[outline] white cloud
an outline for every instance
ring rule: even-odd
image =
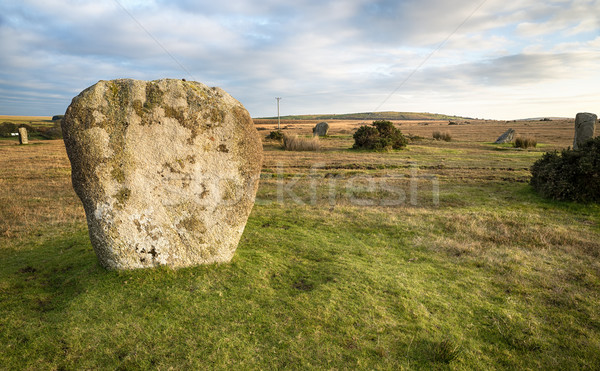
[[[562,32],[569,36],[572,36],[587,32],[597,32],[600,27],[600,19],[597,14],[600,5],[600,1],[596,0],[584,1],[561,2],[557,4],[548,4],[548,8],[553,11],[545,17],[537,18],[519,23],[517,27],[518,36],[523,37],[534,37],[546,35],[551,35],[558,32]],[[540,3],[545,5],[545,2]]]
[[[563,99],[564,105],[557,105],[553,99],[559,93],[548,90],[548,86],[561,89],[560,94],[578,94],[569,81],[585,81],[591,85],[600,83],[600,72],[597,67],[600,23],[594,11],[600,8],[600,0],[544,1],[527,0],[509,3],[502,0],[473,1],[409,0],[362,0],[334,1],[300,0],[295,2],[234,0],[226,2],[119,0],[134,20],[115,2],[39,0],[26,0],[13,3],[0,3],[0,35],[4,52],[0,57],[0,113],[53,114],[63,112],[73,95],[100,79],[127,77],[146,79],[187,77],[180,64],[201,82],[223,87],[244,103],[254,116],[272,115],[274,96],[285,96],[281,107],[288,113],[372,111],[410,75],[415,72],[382,109],[403,110],[407,107],[426,111],[465,110],[462,114],[496,117],[503,102],[515,103],[510,91],[520,91],[521,99],[515,106],[526,107],[526,96],[539,97],[531,107],[539,107],[543,101],[549,101],[548,109],[570,111],[572,99]],[[40,99],[40,110],[32,112],[32,101]],[[431,54],[450,35],[440,49]],[[597,102],[600,97],[590,90]],[[158,43],[144,31],[152,33]],[[479,102],[477,107],[467,102]]]

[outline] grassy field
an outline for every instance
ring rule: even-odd
[[[27,124],[35,127],[38,126],[46,126],[52,123],[52,116],[16,116],[0,115],[0,123],[5,122],[11,122],[17,124]]]
[[[71,188],[69,164],[62,141],[34,141],[30,146],[18,146],[13,138],[0,141],[0,369],[158,369],[203,368],[278,369],[285,368],[356,369],[600,369],[600,206],[547,201],[535,195],[527,183],[531,164],[545,151],[571,145],[573,122],[510,122],[476,121],[449,126],[447,122],[397,122],[403,132],[426,139],[414,139],[404,151],[378,153],[350,150],[353,132],[361,121],[330,121],[331,135],[320,140],[320,152],[283,151],[277,142],[264,141],[265,158],[257,200],[232,263],[181,269],[157,269],[120,272],[106,271],[98,265],[89,241],[82,207]],[[539,148],[524,150],[491,143],[508,128],[537,139]],[[285,132],[308,136],[315,121],[284,121]],[[453,138],[450,142],[431,140],[432,131],[449,131]],[[262,136],[277,126],[272,120],[256,120]]]
[[[60,121],[52,121],[52,117],[48,116],[16,116],[0,115],[0,137],[4,137],[5,131],[5,124],[9,123],[19,126],[26,126],[28,133],[28,138],[33,140],[38,139],[57,139],[61,137],[57,132],[60,132]],[[7,129],[16,134],[17,130]]]

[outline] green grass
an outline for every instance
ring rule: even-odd
[[[244,367],[259,368],[350,367],[373,368],[432,367],[483,368],[597,368],[600,324],[597,308],[599,290],[597,253],[546,248],[530,230],[520,236],[526,247],[511,235],[527,217],[508,209],[496,212],[466,209],[458,219],[452,219],[455,209],[424,213],[358,210],[348,207],[334,213],[314,207],[282,207],[276,204],[256,207],[232,263],[174,270],[166,269],[108,272],[97,264],[85,229],[35,238],[2,253],[0,304],[3,348],[0,359],[8,368],[93,368]],[[574,213],[555,211],[552,217],[537,216],[536,224],[557,228],[576,217],[597,222],[597,209],[582,207]],[[464,222],[485,225],[482,231],[465,236]]]
[[[84,224],[62,224],[56,229],[42,224],[22,238],[0,238],[0,369],[195,369],[218,368],[255,369],[600,369],[600,205],[546,201],[534,193],[527,183],[529,166],[542,151],[497,151],[482,143],[443,143],[409,146],[409,150],[378,154],[345,150],[349,145],[324,153],[302,154],[280,174],[288,186],[280,204],[276,162],[294,155],[285,151],[268,151],[257,200],[235,255],[231,263],[173,270],[165,268],[120,272],[106,271],[97,264]],[[367,188],[366,176],[406,191],[406,200],[398,206],[356,206],[352,196],[376,201],[397,195]],[[418,162],[418,175],[436,175],[439,181],[439,205],[433,204],[431,180],[419,177],[416,207],[410,204],[411,161]],[[311,170],[310,163],[321,159],[329,166]],[[313,205],[310,190],[313,184],[318,191]],[[359,179],[347,188],[348,179]]]
[[[24,125],[28,128],[28,139],[33,140],[42,140],[47,138],[42,135],[42,132],[46,132],[55,125],[59,125],[59,121],[53,122],[50,117],[34,117],[6,116],[0,115],[0,126],[4,126],[5,123],[11,123],[17,125],[17,126]],[[19,142],[19,136],[7,136],[9,137],[0,136],[0,140]],[[10,130],[16,133],[16,130]],[[54,136],[55,140],[58,137]]]

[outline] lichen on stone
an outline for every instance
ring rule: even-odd
[[[122,168],[116,164],[113,163],[113,167],[111,173],[111,175],[116,182],[123,183],[125,180],[125,174]]]
[[[114,197],[117,201],[117,205],[121,207],[125,204],[130,197],[131,195],[131,190],[127,188],[123,187],[117,193]]]
[[[219,88],[209,88],[201,83],[167,79],[150,82],[122,79],[99,82],[74,98],[63,120],[63,132],[72,170],[73,185],[84,206],[93,247],[102,265],[115,269],[131,269],[165,264],[174,267],[229,261],[234,252],[253,204],[262,160],[261,141],[250,117],[241,104]]]
[[[194,216],[190,216],[181,220],[177,225],[178,228],[182,228],[191,231],[201,233],[205,233],[206,229],[204,225],[198,218]]]
[[[160,105],[162,100],[163,94],[160,88],[155,82],[150,82],[146,84],[145,94],[146,92],[146,99],[143,105],[143,110],[147,113],[152,111],[155,107]]]

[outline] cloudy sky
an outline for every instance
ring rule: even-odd
[[[382,0],[297,0],[293,1],[210,0],[0,0],[0,115],[51,115],[64,113],[73,96],[99,80],[130,78],[152,80],[167,77],[199,81],[211,86],[220,86],[244,104],[253,117],[276,116],[276,97],[281,97],[281,114],[338,113],[377,111],[406,111],[442,113],[484,118],[505,119],[545,116],[573,117],[578,111],[600,112],[600,0]]]

